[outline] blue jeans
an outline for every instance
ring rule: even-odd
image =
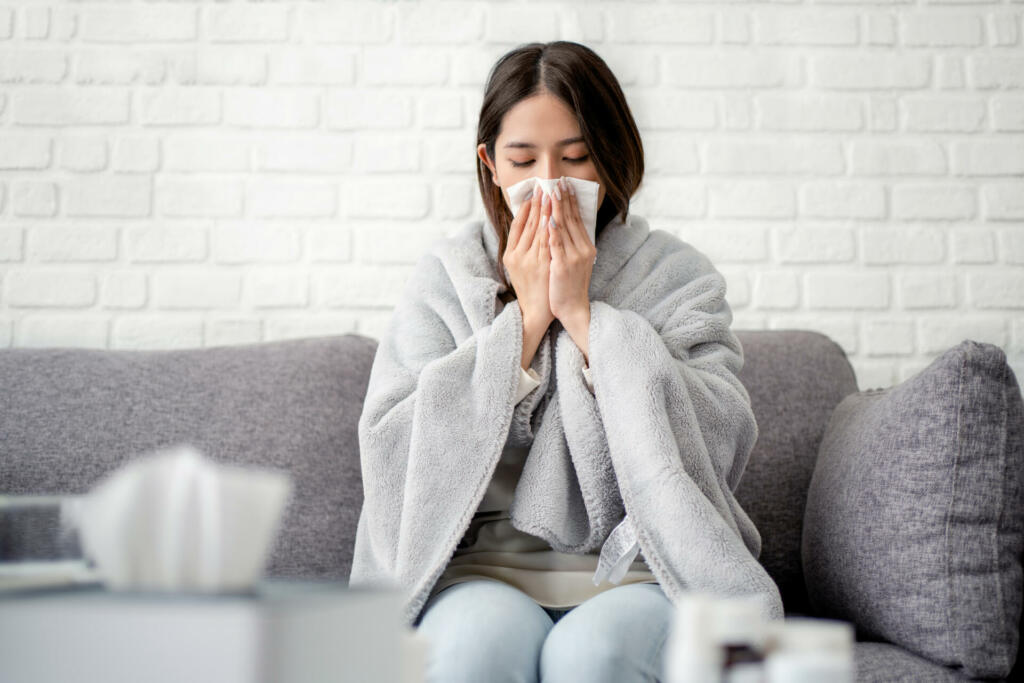
[[[477,579],[451,585],[429,599],[413,626],[431,642],[426,678],[427,683],[492,682],[615,682],[662,681],[663,650],[675,610],[659,584],[628,584],[608,589],[571,608],[559,609],[542,607],[521,590],[497,581]]]

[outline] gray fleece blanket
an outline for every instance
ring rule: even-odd
[[[435,241],[416,265],[377,349],[358,426],[364,501],[357,527],[349,586],[392,587],[403,591],[405,622],[412,626],[480,504],[506,444],[530,446],[510,511],[512,526],[547,540],[555,551],[601,554],[598,575],[616,581],[637,547],[673,605],[689,590],[755,597],[766,619],[784,618],[779,590],[759,562],[761,535],[733,496],[759,433],[748,394],[736,375],[744,363],[741,344],[730,328],[732,312],[725,298],[726,281],[703,253],[668,232],[650,229],[645,219],[632,213],[626,222],[616,216],[599,235],[590,286],[589,360],[595,393],[585,387],[583,354],[557,319],[547,330],[532,364],[542,384],[515,406],[523,338],[523,317],[517,301],[501,304],[497,237],[489,221],[471,221],[454,236]]]

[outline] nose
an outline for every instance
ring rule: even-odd
[[[559,178],[565,174],[560,165],[560,161],[557,159],[549,156],[540,166],[538,170],[538,175],[543,178],[548,179],[555,179]]]

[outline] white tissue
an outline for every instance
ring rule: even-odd
[[[576,199],[582,221],[592,244],[596,244],[596,225],[598,208],[597,201],[600,184],[596,182],[569,176],[565,176],[565,180],[570,183],[576,191]],[[517,183],[507,188],[510,206],[513,216],[517,215],[526,195],[539,186],[547,194],[552,195],[554,187],[558,183],[558,178],[546,179],[534,176]],[[565,198],[563,193],[563,202]]]
[[[292,486],[288,473],[215,463],[203,457],[192,446],[182,445],[135,459],[109,475],[81,499],[76,514],[84,554],[95,561],[99,575],[109,589],[128,590],[223,592],[249,590],[260,580]]]

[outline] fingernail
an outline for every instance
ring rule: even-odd
[[[558,185],[556,184],[553,188],[553,193],[556,199],[557,198],[560,202],[562,198]]]
[[[524,197],[523,201],[529,201],[533,196],[533,190],[531,189]]]
[[[542,200],[542,205],[545,209],[548,205],[550,200],[548,194],[544,192]]]
[[[556,228],[556,224],[553,216],[552,214],[549,218],[549,224],[552,229]]]

